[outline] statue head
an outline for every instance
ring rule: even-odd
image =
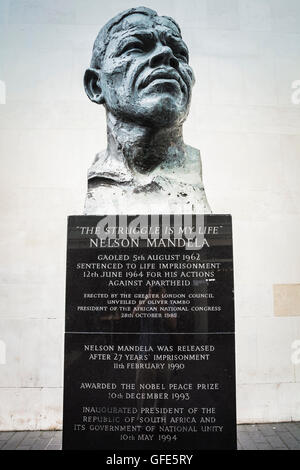
[[[140,7],[124,11],[113,18],[100,30],[94,44],[90,68],[86,70],[84,78],[85,91],[90,99],[97,104],[103,104],[106,110],[121,120],[151,127],[169,127],[177,124],[181,125],[188,115],[194,78],[193,72],[189,64],[188,48],[182,39],[180,29],[176,22],[171,18],[157,15],[155,11],[144,7]]]

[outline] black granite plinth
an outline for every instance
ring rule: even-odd
[[[117,450],[144,449],[168,450],[236,449],[236,437],[234,314],[231,216],[227,215],[205,215],[186,219],[175,216],[148,216],[140,221],[137,217],[69,216],[67,260],[65,359],[63,449],[90,449]]]

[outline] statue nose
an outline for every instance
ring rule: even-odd
[[[173,52],[171,48],[167,46],[161,46],[156,48],[151,57],[149,61],[149,65],[154,68],[160,65],[168,65],[176,69],[178,68],[179,63],[175,56],[174,56]]]

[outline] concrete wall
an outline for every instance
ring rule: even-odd
[[[300,151],[300,104],[291,103],[292,83],[300,78],[300,5],[298,0],[148,0],[144,4],[178,20],[191,51],[191,61],[197,77],[191,114],[185,126],[185,141],[202,150],[204,176],[207,193],[214,212],[233,214],[237,343],[238,412],[239,422],[255,422],[300,419],[300,365],[291,360],[293,343],[300,338],[299,304],[274,312],[273,285],[300,283],[300,191],[299,187]],[[103,110],[90,102],[83,93],[82,76],[89,60],[92,44],[99,27],[119,10],[139,5],[142,1],[56,0],[0,0],[0,69],[1,239],[0,295],[1,303],[0,339],[6,348],[6,361],[2,353],[0,360],[0,429],[45,429],[61,427],[64,297],[65,269],[66,219],[68,214],[81,213],[86,189],[86,171],[97,151],[105,147],[105,118]]]

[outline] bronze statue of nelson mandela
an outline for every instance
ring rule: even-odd
[[[188,49],[181,36],[180,28],[172,18],[160,16],[153,10],[143,7],[139,7],[122,12],[110,20],[100,31],[94,43],[91,64],[85,73],[84,82],[86,93],[93,102],[104,105],[107,116],[107,149],[97,154],[94,162],[88,173],[88,190],[85,207],[85,214],[207,213],[211,212],[203,188],[200,151],[183,143],[182,126],[188,115],[194,78],[193,70],[189,64],[189,54]]]

